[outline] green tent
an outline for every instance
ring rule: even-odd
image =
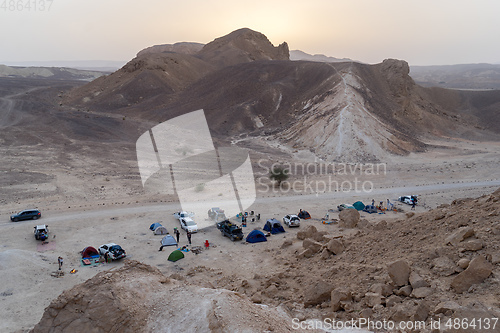
[[[179,250],[175,250],[169,255],[168,260],[174,262],[180,259],[184,258],[184,254]]]
[[[365,205],[360,201],[358,201],[354,203],[353,206],[355,209],[359,211],[364,209],[365,207]]]

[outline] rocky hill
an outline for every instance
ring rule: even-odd
[[[275,48],[263,34],[247,29],[240,29],[206,44],[198,52],[176,53],[174,46],[153,47],[150,51],[140,54],[115,73],[98,79],[72,92],[64,101],[70,105],[89,110],[103,110],[160,122],[197,109],[204,109],[212,133],[228,140],[244,138],[248,136],[262,136],[283,146],[289,152],[308,152],[326,161],[341,161],[348,162],[381,160],[388,154],[407,154],[425,149],[424,138],[440,136],[496,140],[500,131],[499,125],[491,121],[499,118],[495,112],[500,101],[500,92],[490,91],[487,99],[474,97],[471,92],[458,92],[418,86],[409,75],[409,65],[404,61],[389,59],[380,64],[372,65],[350,62],[289,61],[289,52],[286,42]]]
[[[46,310],[41,320],[31,331],[32,333],[51,332],[107,332],[129,332],[133,333],[148,332],[260,332],[269,331],[283,333],[292,331],[292,319],[284,312],[274,307],[263,307],[253,303],[244,295],[227,290],[203,288],[184,284],[165,276],[156,268],[134,261],[128,261],[125,266],[117,270],[100,273],[91,279],[61,294]]]

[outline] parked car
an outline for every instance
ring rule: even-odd
[[[347,204],[339,204],[341,205],[337,206],[338,210],[341,211],[345,209],[356,209],[355,207]]]
[[[109,243],[107,244],[101,245],[98,249],[99,254],[104,256],[108,255],[112,260],[115,260],[120,259],[126,257],[126,253],[124,249],[121,248],[121,246],[114,243]]]
[[[27,209],[29,210],[24,210],[16,214],[11,215],[10,220],[16,222],[18,221],[31,219],[35,220],[41,217],[41,213],[39,210],[33,209]]]
[[[48,225],[38,225],[34,227],[34,231],[35,239],[38,240],[44,241],[48,238],[49,228],[48,230]]]
[[[208,212],[208,217],[216,222],[220,222],[225,220],[227,219],[223,210],[217,207],[212,207]]]
[[[174,212],[173,216],[178,219],[185,217],[189,217],[192,218],[194,215],[195,214],[191,212],[181,211],[180,211],[175,213]]]
[[[300,218],[296,215],[290,214],[283,217],[283,223],[289,226],[290,227],[299,227],[300,225]]]
[[[197,224],[195,222],[191,217],[182,217],[178,220],[180,221],[181,228],[187,232],[188,231],[192,233],[196,233],[198,230]]]
[[[223,235],[229,238],[233,241],[238,240],[242,240],[244,236],[243,231],[242,233],[242,228],[230,222],[229,220],[226,220],[221,222],[217,223],[217,227],[221,232]]]
[[[414,201],[416,205],[418,203],[418,199],[417,195],[409,195],[405,196],[402,196],[398,198],[398,201],[402,202],[406,204],[411,205],[413,204],[413,200]]]

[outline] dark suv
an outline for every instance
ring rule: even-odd
[[[16,214],[10,216],[11,221],[17,222],[18,221],[31,219],[35,220],[41,217],[41,213],[39,210],[32,209],[28,210],[24,210]]]

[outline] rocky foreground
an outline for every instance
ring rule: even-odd
[[[49,306],[32,332],[209,332],[290,332],[297,328],[296,323],[309,319],[347,321],[365,318],[375,321],[408,321],[425,323],[424,327],[406,331],[417,332],[500,332],[500,323],[493,328],[493,320],[500,317],[500,290],[499,286],[500,266],[500,228],[499,215],[500,189],[493,193],[479,198],[458,200],[425,213],[407,213],[407,218],[393,221],[388,219],[373,223],[360,218],[356,210],[346,210],[340,214],[339,228],[334,232],[319,231],[312,225],[302,228],[293,239],[285,239],[276,250],[257,254],[273,257],[272,267],[256,267],[253,279],[244,278],[235,268],[232,273],[203,266],[165,276],[156,268],[131,260],[122,268],[100,273],[88,281],[65,292]],[[437,322],[441,323],[440,328],[430,325]],[[488,327],[484,326],[487,320],[492,324]],[[386,329],[374,329],[381,332]]]

